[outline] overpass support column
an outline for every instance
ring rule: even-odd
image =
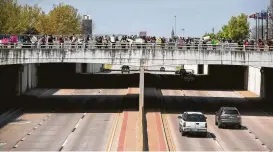
[[[259,67],[255,67],[249,66],[247,69],[248,72],[247,77],[244,78],[247,79],[247,90],[252,92],[261,97],[263,97],[264,87],[263,89],[264,83],[263,85],[264,75],[263,71],[262,69],[264,68]]]
[[[19,81],[17,88],[18,86],[18,90],[17,95],[20,95],[31,89],[35,88],[37,85],[37,79],[38,81],[37,73],[37,69],[36,64],[24,64],[26,65],[22,65],[19,67],[18,78],[18,83]]]
[[[144,106],[144,66],[142,66],[140,67],[140,71],[139,88],[139,126],[138,124],[139,128],[140,135],[139,138],[139,149],[140,147],[139,151],[143,151],[144,149],[144,141],[146,137],[143,136],[144,130],[143,132],[144,126],[145,117]]]

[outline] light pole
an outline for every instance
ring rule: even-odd
[[[176,16],[174,16],[175,18],[175,37],[176,35]]]
[[[180,30],[182,31],[182,37],[184,37],[184,33],[185,29]]]

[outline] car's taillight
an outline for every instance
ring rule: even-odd
[[[207,128],[207,123],[205,123],[205,128]]]
[[[186,127],[186,122],[184,122],[183,125],[183,127]]]

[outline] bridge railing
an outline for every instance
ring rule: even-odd
[[[3,49],[57,49],[105,49],[117,50],[124,49],[139,49],[168,50],[212,50],[233,51],[273,51],[273,47],[263,46],[263,47],[256,45],[251,45],[247,46],[241,45],[227,44],[229,43],[217,45],[207,44],[187,44],[183,45],[176,43],[160,43],[162,44],[156,43],[114,43],[106,44],[100,43],[102,44],[96,43],[84,43],[80,44],[64,43],[41,44],[21,43],[15,44],[0,44],[0,48]]]

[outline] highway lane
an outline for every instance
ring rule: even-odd
[[[175,147],[176,151],[221,151],[223,150],[220,146],[216,144],[209,132],[205,138],[199,137],[190,136],[186,137],[183,137],[179,131],[179,119],[177,118],[179,114],[183,113],[183,111],[186,111],[191,109],[189,107],[191,103],[187,101],[182,101],[186,99],[184,99],[180,98],[184,96],[183,92],[179,90],[162,90],[162,93],[164,97],[164,103],[167,107],[171,104],[175,104],[175,106],[179,106],[181,108],[177,108],[177,111],[173,112],[167,109],[166,110],[168,114],[167,115],[169,126]],[[172,96],[167,98],[166,96]]]
[[[87,109],[77,109],[73,110],[73,113],[65,113],[62,108],[62,113],[51,113],[51,116],[37,126],[33,125],[29,126],[20,137],[17,141],[19,141],[19,143],[14,142],[3,150],[20,151],[58,151],[63,146],[63,150],[87,150],[91,151],[96,150],[100,150],[104,151],[111,140],[110,139],[110,134],[113,123],[117,116],[118,111],[109,106],[116,104],[120,106],[120,102],[127,89],[119,90],[107,90],[101,89],[77,90],[69,89],[67,90],[61,90],[54,94],[59,97],[63,94],[62,96],[73,95],[68,98],[67,104],[76,105],[75,109],[80,104]],[[16,130],[12,130],[14,135],[21,132],[25,125],[21,125]],[[0,136],[3,139],[7,138],[9,134],[2,132]],[[101,107],[105,110],[100,109],[96,110],[86,110],[93,107]],[[107,97],[107,95],[120,95],[116,96]],[[95,95],[90,98],[89,94]],[[16,144],[16,148],[11,148]],[[43,120],[43,116],[39,118]],[[77,126],[77,129],[73,129]]]
[[[229,97],[236,98],[236,104],[234,100],[232,104],[233,104],[239,109],[241,114],[242,114],[243,119],[242,120],[243,124],[248,128],[248,131],[250,131],[252,135],[258,138],[257,140],[261,141],[261,143],[265,144],[268,149],[273,150],[273,130],[271,129],[273,126],[273,120],[272,116],[269,115],[261,110],[256,108],[251,104],[250,105],[248,101],[235,91],[231,91],[219,92],[211,91],[213,92],[207,92],[212,96]]]
[[[0,144],[0,151],[7,151],[10,149],[29,132],[36,126],[45,119],[49,118],[50,117],[50,113],[44,112],[40,112],[42,113],[27,113],[20,116],[15,120],[14,120],[6,125],[2,128],[0,130],[0,142],[3,144]],[[54,89],[36,89],[27,93],[29,95],[40,97],[47,96],[51,95],[54,91]]]
[[[226,106],[229,105],[239,106],[246,105],[247,112],[254,110],[255,113],[260,110],[250,109],[248,109],[250,107],[248,102],[241,103],[241,101],[233,102],[228,101],[232,99],[214,98],[199,98],[202,97],[209,97],[216,96],[215,93],[221,94],[221,91],[217,92],[201,91],[190,91],[186,90],[180,91],[178,90],[174,91],[166,90],[162,90],[164,96],[164,103],[165,103],[168,115],[169,124],[173,141],[177,150],[201,151],[202,150],[216,151],[220,150],[229,151],[264,151],[269,150],[263,146],[261,141],[259,139],[255,139],[255,136],[248,131],[250,130],[244,129],[237,130],[235,129],[220,129],[215,125],[214,112],[219,108],[224,105]],[[177,116],[186,110],[188,111],[193,110],[201,111],[205,113],[207,117],[208,127],[209,133],[206,138],[198,137],[182,137],[178,129],[178,121]],[[227,96],[229,95],[222,95],[222,97]],[[255,128],[260,130],[263,128]],[[171,107],[174,110],[170,110]],[[242,114],[244,114],[243,111],[242,109]],[[182,97],[185,95],[187,97]]]
[[[114,123],[117,118],[118,120],[118,116],[117,113],[102,113],[98,112],[98,113],[87,114],[84,119],[83,119],[79,122],[78,123],[77,129],[67,138],[67,141],[63,149],[65,151],[102,151],[107,150],[110,141],[111,135],[111,131],[115,124]],[[123,95],[127,94],[125,89],[123,90],[100,90],[99,96],[100,95]],[[110,102],[117,102],[117,103],[121,101],[123,96],[121,96],[117,98],[113,98]],[[103,99],[99,101],[105,103],[103,104],[107,104],[102,100],[106,100],[104,99]],[[122,109],[117,109],[120,110]]]

